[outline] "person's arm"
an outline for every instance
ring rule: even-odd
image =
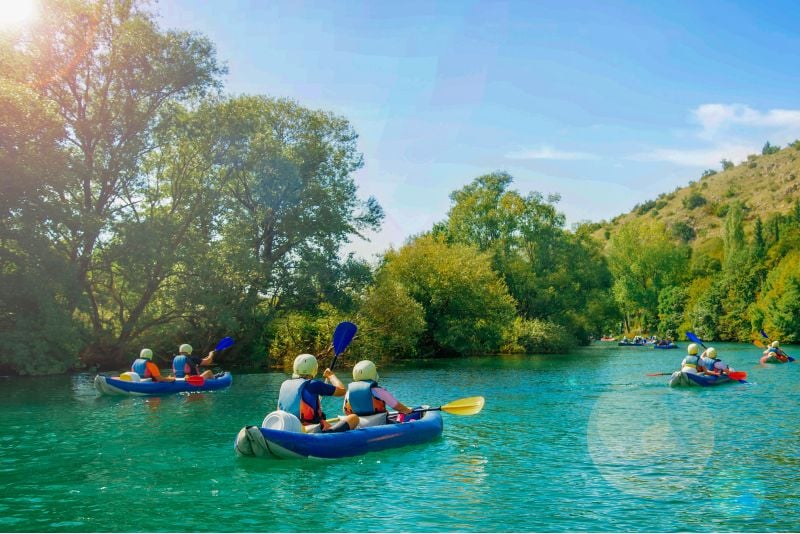
[[[208,356],[204,358],[200,361],[200,365],[205,366],[209,366],[213,365],[213,360],[215,353],[214,349],[213,350],[209,352]]]
[[[392,408],[402,413],[411,413],[413,410],[397,400],[392,394],[385,389],[380,387],[375,387],[371,390],[373,395],[384,402]]]
[[[161,376],[160,371],[157,365],[151,362],[147,362],[147,366],[149,370],[153,381],[156,382],[170,382],[175,380],[174,377]]]
[[[340,397],[345,395],[346,391],[344,384],[336,376],[330,368],[326,368],[323,373],[323,377],[329,380],[330,382],[336,389],[332,396]]]

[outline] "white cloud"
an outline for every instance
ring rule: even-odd
[[[722,159],[738,162],[745,160],[748,155],[755,152],[754,146],[750,144],[724,144],[701,149],[669,149],[661,148],[628,156],[629,160],[648,162],[667,162],[684,166],[716,168]]]
[[[712,103],[701,105],[691,111],[694,121],[701,127],[693,134],[705,146],[688,148],[657,148],[628,156],[628,160],[654,162],[667,162],[682,166],[716,168],[723,158],[735,163],[743,161],[751,154],[759,154],[766,141],[776,145],[787,144],[800,137],[800,110],[774,109],[762,112],[743,104],[728,104]]]
[[[534,160],[538,159],[551,160],[587,160],[598,159],[597,155],[581,152],[577,152],[561,151],[546,145],[533,149],[524,149],[510,152],[505,155],[505,158],[517,160]]]
[[[782,130],[788,129],[796,131],[800,130],[800,110],[774,109],[764,112],[759,111],[742,104],[703,104],[691,112],[703,130],[702,135],[708,137],[728,128],[736,126]]]

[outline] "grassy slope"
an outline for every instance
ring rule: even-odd
[[[734,200],[742,201],[746,207],[745,230],[749,237],[754,219],[759,215],[764,223],[772,213],[787,213],[800,196],[800,144],[798,148],[790,147],[770,155],[751,156],[748,160],[728,170],[701,179],[689,185],[661,195],[656,199],[652,208],[646,211],[642,205],[628,213],[620,215],[608,222],[604,222],[594,234],[601,242],[607,242],[608,237],[621,225],[629,221],[640,221],[650,217],[663,222],[670,232],[676,223],[683,222],[695,230],[696,238],[691,242],[694,249],[717,257],[721,252],[725,209]],[[686,198],[697,192],[706,200],[706,204],[692,209],[686,206]]]

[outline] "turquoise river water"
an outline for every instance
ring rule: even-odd
[[[232,446],[237,431],[246,424],[258,424],[275,405],[282,373],[237,375],[227,391],[148,398],[102,397],[94,390],[91,375],[0,379],[0,531],[237,532],[553,532],[595,531],[670,532],[771,532],[799,530],[800,363],[759,367],[760,350],[749,345],[717,344],[721,358],[748,374],[748,384],[733,383],[711,388],[669,389],[666,376],[645,376],[675,369],[686,350],[656,350],[599,343],[567,355],[478,358],[381,369],[382,383],[406,404],[441,405],[462,397],[481,395],[487,399],[484,411],[471,417],[444,413],[443,437],[428,444],[335,461],[237,459]],[[329,416],[339,412],[332,398],[325,406]],[[349,378],[348,366],[338,376]]]

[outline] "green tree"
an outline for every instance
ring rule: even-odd
[[[451,243],[465,243],[492,254],[494,268],[504,277],[511,294],[517,302],[518,315],[526,319],[538,319],[563,325],[575,336],[588,343],[588,333],[595,330],[606,318],[587,314],[589,305],[610,287],[610,276],[599,248],[587,231],[571,234],[563,229],[564,216],[555,210],[556,196],[545,200],[539,192],[523,195],[509,188],[512,182],[511,176],[505,173],[494,173],[479,177],[463,188],[451,194],[452,205],[446,220],[434,227],[434,234],[442,235]]]
[[[774,154],[780,151],[780,146],[778,145],[771,145],[769,141],[767,141],[763,147],[762,150],[762,155],[767,155]]]
[[[629,222],[620,227],[610,240],[608,254],[609,267],[614,277],[613,294],[625,317],[626,330],[630,331],[636,326],[645,330],[657,327],[658,295],[664,288],[681,283],[688,264],[688,251],[686,247],[675,245],[667,236],[664,225],[658,221],[651,220],[643,222]]]
[[[778,264],[767,276],[763,293],[760,297],[757,306],[763,319],[762,327],[774,338],[789,343],[797,343],[800,339],[800,252],[793,250],[785,255]]]
[[[661,335],[672,339],[676,339],[682,336],[681,328],[688,298],[688,294],[686,288],[679,286],[670,286],[661,290],[658,297],[658,331]]]
[[[42,17],[15,41],[4,43],[2,54],[19,67],[9,74],[14,80],[36,94],[36,98],[58,115],[63,136],[54,150],[67,159],[65,165],[49,178],[42,189],[40,200],[58,206],[62,212],[44,221],[45,231],[55,239],[54,248],[69,262],[78,292],[69,293],[66,309],[85,319],[92,329],[96,352],[106,351],[119,335],[119,331],[109,331],[101,295],[109,281],[108,263],[97,252],[120,238],[116,224],[129,210],[142,181],[141,167],[145,154],[155,148],[152,134],[161,113],[171,102],[190,100],[216,87],[223,70],[216,63],[213,45],[206,39],[187,32],[164,32],[159,29],[152,14],[146,11],[140,2],[117,0],[98,1],[79,0],[72,2],[47,1],[40,11]]]
[[[720,162],[723,171],[726,171],[731,169],[734,167],[734,163],[729,160],[723,158]]]
[[[458,355],[493,352],[500,348],[506,327],[514,317],[514,302],[503,281],[492,269],[490,255],[480,252],[474,247],[456,244],[448,245],[433,236],[420,236],[397,251],[388,252],[379,277],[386,277],[386,283],[398,284],[424,309],[426,329],[421,337],[419,353],[423,355]]]
[[[220,214],[215,217],[212,236],[221,240],[215,250],[228,260],[228,275],[239,294],[230,305],[241,319],[244,339],[258,347],[268,347],[268,322],[278,312],[292,310],[314,313],[321,303],[334,302],[350,307],[360,288],[348,289],[353,283],[363,289],[369,281],[368,269],[351,259],[344,263],[339,258],[341,247],[353,237],[379,228],[384,212],[374,198],[360,200],[352,174],[363,165],[363,156],[357,149],[357,135],[345,119],[326,112],[307,109],[290,100],[253,96],[245,96],[207,104],[200,110],[210,116],[209,132],[218,140],[212,152],[215,186],[220,196]],[[212,274],[208,272],[210,285],[216,283]],[[206,284],[201,280],[196,287],[201,291]],[[207,316],[203,322],[213,322],[213,316]]]
[[[402,285],[385,276],[366,292],[358,314],[358,320],[361,342],[353,350],[365,358],[380,361],[393,357],[411,358],[417,355],[423,333],[426,331],[425,311],[422,305],[411,297]]]

